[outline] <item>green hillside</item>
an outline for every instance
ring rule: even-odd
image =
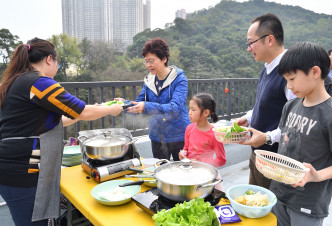
[[[258,76],[263,64],[262,62],[254,62],[253,58],[247,51],[246,45],[247,33],[251,20],[258,16],[267,13],[274,13],[280,18],[284,26],[285,38],[285,47],[288,48],[295,43],[301,41],[311,41],[316,43],[327,49],[332,47],[332,15],[318,14],[300,7],[287,6],[276,3],[260,1],[241,2],[229,1],[223,0],[213,8],[201,10],[189,15],[186,20],[178,18],[174,20],[174,24],[170,24],[164,29],[157,29],[153,31],[147,30],[134,36],[134,44],[128,47],[127,54],[131,57],[141,57],[141,51],[145,42],[150,38],[155,37],[161,37],[165,39],[170,46],[171,56],[170,63],[178,66],[184,69],[188,78],[227,78],[231,77],[244,78],[250,78]]]

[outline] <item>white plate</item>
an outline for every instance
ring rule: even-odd
[[[81,153],[80,146],[78,145],[75,145],[71,146],[65,146],[64,148],[63,155],[65,156],[80,155],[81,155]]]
[[[129,195],[131,197],[122,200],[112,201],[102,198],[99,196],[99,192],[106,192],[111,191],[120,185],[125,183],[132,182],[129,180],[112,180],[110,181],[104,182],[96,186],[91,190],[91,194],[95,200],[102,204],[107,205],[113,206],[120,205],[124,204],[130,201],[132,196],[137,194],[139,192],[141,187],[138,185],[123,187],[125,193]]]

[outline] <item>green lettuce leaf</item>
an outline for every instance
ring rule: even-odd
[[[155,226],[189,226],[187,225],[196,226],[204,226],[208,225],[210,226],[219,225],[217,217],[213,210],[215,208],[211,206],[209,202],[205,202],[203,198],[197,197],[196,198],[187,202],[186,201],[180,204],[176,204],[175,207],[166,212],[164,209],[154,214],[152,218],[155,222]]]
[[[247,130],[241,127],[236,123],[234,122],[233,126],[235,130],[234,132],[243,132]]]
[[[227,130],[226,135],[225,133],[225,138],[229,140],[231,135],[232,129],[234,127],[229,127]]]

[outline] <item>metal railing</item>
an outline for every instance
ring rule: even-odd
[[[202,92],[210,93],[214,98],[216,102],[216,110],[220,120],[223,119],[229,120],[233,118],[239,117],[252,108],[255,102],[258,79],[247,78],[235,79],[192,79],[188,80],[188,91],[187,106],[189,105],[189,101],[192,96],[197,93]],[[100,103],[112,100],[116,97],[121,97],[130,100],[135,100],[142,89],[143,81],[110,81],[108,82],[65,82],[60,84],[69,92],[89,104]],[[136,115],[124,113],[116,117],[107,116],[98,120],[86,122],[82,121],[75,123],[75,124],[65,128],[65,137],[76,137],[81,130],[89,130],[103,128],[114,128],[119,127],[129,129],[134,136],[138,136],[148,134],[148,128],[149,116],[142,114]],[[228,92],[225,91],[227,88]]]

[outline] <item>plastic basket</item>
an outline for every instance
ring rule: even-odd
[[[247,138],[248,131],[238,132],[239,133],[233,132],[232,131],[230,138],[228,139],[225,138],[226,132],[222,132],[215,130],[219,128],[213,128],[214,133],[217,140],[218,141],[223,143],[224,144],[231,144],[240,143],[246,140]]]
[[[271,152],[262,150],[255,150],[256,158],[256,167],[265,177],[287,184],[292,184],[300,182],[304,176],[310,169],[305,167],[303,164],[293,159],[286,156]]]

